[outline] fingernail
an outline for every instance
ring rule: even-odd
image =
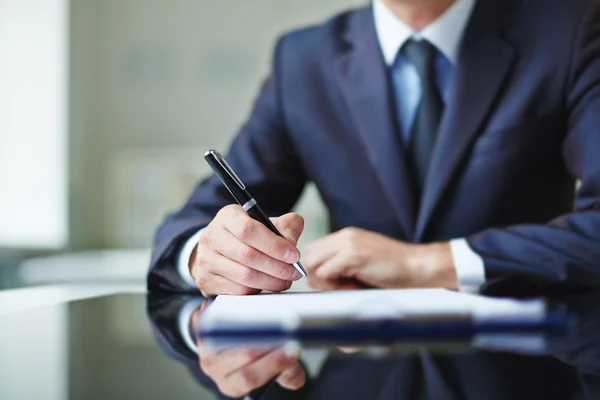
[[[283,256],[284,260],[285,261],[291,264],[297,262],[299,256],[297,251],[288,249],[289,250],[286,250]]]
[[[292,277],[292,280],[298,280],[303,277],[302,276],[301,273],[296,270],[294,270],[294,273]]]
[[[295,341],[290,341],[285,344],[283,348],[284,353],[286,357],[290,359],[297,358],[300,356],[301,352],[301,347],[299,343]]]

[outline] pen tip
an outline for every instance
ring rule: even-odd
[[[300,262],[298,262],[292,265],[296,268],[296,269],[304,278],[308,278],[307,272],[306,271],[303,266]]]

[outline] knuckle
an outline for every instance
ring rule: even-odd
[[[226,206],[220,209],[213,220],[209,225],[209,227],[223,227],[228,226],[234,221],[238,220],[241,216],[240,213],[243,213],[245,215],[241,206],[234,204]]]
[[[212,226],[220,224],[222,225],[224,219],[225,221],[231,213],[231,209],[229,208],[232,206],[227,206],[220,209],[215,216],[215,217],[210,223],[208,226],[209,228]]]
[[[239,212],[240,206],[236,204],[231,204],[224,207],[219,211],[217,215],[223,217],[229,217],[237,215]]]
[[[198,266],[204,266],[208,264],[208,258],[206,255],[207,251],[201,251],[201,249],[197,249],[194,260],[194,264]]]
[[[279,258],[286,250],[289,246],[290,245],[286,243],[282,243],[282,242],[281,238],[275,238],[278,240],[274,240],[268,245],[267,254],[275,258]]]
[[[360,247],[360,241],[361,239],[360,230],[356,228],[348,228],[348,230],[346,233],[346,240],[348,244],[347,248],[350,249],[355,250]]]
[[[211,261],[208,256],[202,256],[201,258],[197,259],[192,265],[190,269],[192,275],[196,281],[202,281],[205,285],[211,278],[212,269],[212,265]]]
[[[198,244],[203,244],[209,247],[213,243],[214,239],[214,229],[209,226],[209,227],[205,228],[200,234]]]
[[[256,278],[254,270],[253,270],[249,268],[245,268],[239,273],[240,275],[239,277],[241,282],[251,282]]]
[[[235,230],[236,235],[241,241],[245,242],[255,234],[256,228],[256,224],[248,217],[242,221],[236,226]]]
[[[352,240],[356,239],[357,233],[357,229],[353,227],[348,227],[343,230],[344,236],[345,236],[347,240]]]
[[[242,263],[246,265],[249,265],[258,261],[259,261],[259,252],[255,249],[249,246],[245,245],[243,245],[240,251],[240,258]]]
[[[210,280],[208,274],[200,273],[198,273],[195,278],[196,283],[198,287],[199,288],[204,291],[210,291]]]

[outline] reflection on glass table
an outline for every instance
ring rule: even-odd
[[[186,296],[148,296],[148,310],[158,341],[166,354],[185,364],[199,383],[222,398],[241,397],[260,399],[421,399],[425,398],[438,399],[549,399],[600,398],[600,294],[558,295],[548,300],[555,308],[560,307],[569,315],[572,322],[564,332],[557,334],[493,335],[473,337],[467,340],[446,340],[399,342],[389,346],[342,348],[333,343],[318,350],[287,343],[269,347],[239,347],[215,350],[206,347],[196,334],[201,313],[208,303],[205,299]]]

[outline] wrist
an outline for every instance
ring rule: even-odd
[[[417,277],[417,285],[424,287],[441,287],[452,290],[459,290],[457,273],[452,254],[451,246],[449,242],[439,242],[441,243],[424,244],[414,245],[415,249],[413,251],[414,257],[412,262],[413,266],[412,268],[415,272]]]

